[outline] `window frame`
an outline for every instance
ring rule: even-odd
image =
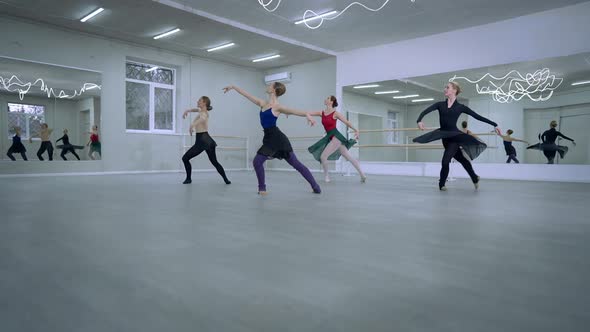
[[[390,129],[395,129],[399,128],[399,120],[398,118],[399,112],[389,110],[387,116],[387,128]],[[387,138],[387,144],[400,144],[399,141],[399,133],[394,131],[392,131],[388,133]],[[389,115],[391,114],[395,114],[395,119],[390,119]]]
[[[167,135],[176,133],[176,110],[177,106],[176,101],[177,71],[173,68],[141,62],[127,60],[125,63],[125,68],[129,64],[133,64],[143,66],[156,66],[160,69],[172,70],[173,76],[173,85],[162,83],[153,82],[130,78],[127,78],[125,73],[125,82],[129,82],[148,85],[149,89],[149,112],[148,116],[149,122],[149,130],[133,129],[128,129],[126,124],[125,127],[127,133],[138,133],[161,134],[165,134]],[[155,129],[155,90],[156,88],[172,90],[172,129]],[[127,104],[124,111],[127,112]],[[127,93],[127,88],[125,92]]]
[[[10,108],[9,104],[19,105],[43,107],[43,117],[41,123],[45,123],[45,117],[47,109],[47,105],[37,104],[33,104],[18,102],[6,101],[7,109],[6,107],[7,112],[6,115],[7,119],[6,126],[7,138],[12,139],[13,134],[10,134],[10,128],[8,122],[8,114],[10,114]],[[22,132],[21,130],[21,139],[26,140],[31,139],[30,132],[30,120],[29,122],[30,115],[26,113],[22,113],[25,117],[25,124],[24,129],[21,125]],[[32,140],[41,140],[37,137],[33,137]]]

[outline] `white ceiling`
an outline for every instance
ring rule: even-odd
[[[39,79],[42,79],[48,88],[53,88],[57,95],[62,90],[68,94],[73,94],[74,90],[80,90],[84,83],[101,84],[101,75],[98,73],[82,70],[30,62],[11,59],[0,57],[0,76],[6,81],[10,80],[13,74],[25,84],[29,82],[33,83]],[[40,88],[40,83],[36,84],[27,95],[42,96],[48,96]],[[73,99],[79,99],[91,96],[96,97],[100,96],[100,89],[87,90],[82,96]],[[0,83],[0,93],[6,93],[4,86]]]
[[[327,54],[244,30],[149,0],[54,0],[50,1],[36,0],[1,0],[0,5],[0,13],[46,23],[79,31],[130,42],[142,44],[253,68],[266,69],[317,60],[331,56]],[[80,19],[98,7],[104,7],[106,11],[85,23],[80,23]],[[228,42],[234,42],[237,46],[217,52],[207,53],[206,49],[220,45]],[[153,36],[170,30],[178,26],[182,31],[170,37],[154,40]],[[281,54],[281,58],[266,62],[252,63],[252,59],[273,54]]]
[[[374,91],[393,90],[400,90],[400,93],[394,95],[413,94],[420,94],[414,99],[429,98],[444,100],[443,90],[449,79],[456,75],[469,78],[471,80],[477,80],[487,73],[500,77],[505,75],[512,70],[516,70],[523,74],[532,73],[539,69],[548,68],[556,77],[564,79],[561,85],[555,90],[556,94],[564,93],[581,87],[571,86],[574,81],[590,80],[590,52],[582,54],[518,63],[488,67],[410,78],[403,80],[396,80],[368,83],[369,84],[380,84],[379,88],[361,89],[353,89],[352,86],[344,88],[344,91],[358,94],[395,104],[412,105],[411,100],[394,100],[391,95],[375,95]],[[478,96],[475,86],[463,80],[458,80],[463,90],[461,94],[462,98],[470,98]],[[417,104],[427,104],[433,102],[425,102]]]
[[[296,25],[292,23],[301,18],[307,8],[319,13],[323,13],[333,10],[342,10],[354,0],[282,0],[277,10],[272,13],[267,12],[256,0],[161,0],[166,3],[172,1],[271,32],[330,50],[342,51],[394,42],[480,25],[583,2],[588,0],[421,0],[417,0],[413,3],[409,0],[391,0],[381,11],[373,13],[355,5],[334,21],[326,21],[319,29],[311,30],[302,25]],[[386,0],[358,0],[369,7],[376,8],[383,4]],[[271,8],[279,1],[275,0],[261,0],[266,3],[272,1]]]

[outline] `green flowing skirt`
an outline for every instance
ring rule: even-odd
[[[317,161],[321,162],[320,158],[327,145],[330,143],[330,137],[334,136],[334,138],[339,140],[349,150],[353,145],[357,143],[354,139],[347,139],[336,129],[334,129],[328,132],[327,132],[325,136],[317,142],[308,148],[308,150],[314,157]],[[341,155],[337,149],[334,153],[329,156],[328,160],[338,160]]]

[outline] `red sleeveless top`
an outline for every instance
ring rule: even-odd
[[[99,141],[99,138],[97,134],[91,134],[90,139],[92,143],[95,143]]]
[[[325,115],[323,111],[322,112],[322,125],[323,125],[326,132],[328,132],[336,128],[337,119],[334,119],[334,112],[329,114],[330,115]]]

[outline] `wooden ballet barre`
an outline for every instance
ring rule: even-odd
[[[225,150],[247,150],[247,148],[243,147],[231,147],[217,146],[218,149]],[[185,149],[193,147],[193,145],[189,145],[191,146],[184,146]]]
[[[384,129],[364,130],[359,130],[359,133],[363,133],[380,132],[388,132],[407,131],[421,131],[421,129],[417,128],[392,128],[388,129]],[[439,128],[425,128],[424,131],[428,131],[437,129]],[[349,133],[354,133],[354,131],[349,131]]]
[[[231,136],[215,135],[211,135],[211,137],[220,138],[237,139],[247,139],[247,137],[237,136]]]
[[[399,148],[403,148],[426,149],[444,149],[444,146],[441,144],[370,144],[366,145],[356,145],[351,148],[382,148],[386,147]],[[491,149],[496,149],[499,147],[495,146],[489,146],[486,148]]]
[[[325,136],[292,136],[288,138],[292,140],[297,139],[320,139],[324,137]]]

